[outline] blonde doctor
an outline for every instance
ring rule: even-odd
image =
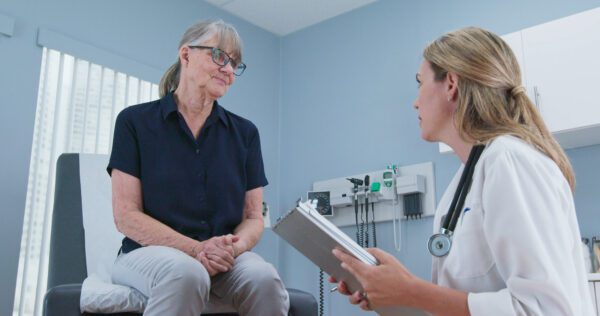
[[[423,61],[417,74],[419,93],[414,105],[419,117],[422,138],[431,142],[441,141],[449,145],[463,163],[441,199],[434,220],[434,234],[428,244],[433,257],[431,282],[413,276],[395,257],[378,249],[368,250],[382,263],[377,266],[368,266],[346,254],[334,249],[334,253],[342,262],[342,266],[356,276],[365,292],[349,293],[343,281],[338,284],[339,291],[350,296],[350,302],[366,310],[388,306],[407,306],[423,310],[435,315],[593,315],[592,306],[580,244],[580,236],[572,194],[575,183],[573,172],[567,157],[550,134],[535,106],[526,95],[517,61],[509,46],[495,34],[479,28],[469,27],[443,35],[425,48]]]

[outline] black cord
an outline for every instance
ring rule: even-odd
[[[355,199],[354,203],[355,211],[355,216],[356,234],[356,242],[360,244],[360,237],[359,233],[360,229],[359,230],[358,212],[358,202],[356,198]]]
[[[365,247],[369,247],[369,217],[368,204],[365,204],[365,216],[366,220],[365,231]]]
[[[373,246],[376,247],[377,247],[377,237],[376,232],[375,215],[374,206],[374,202],[371,202],[371,204],[372,222],[373,240]]]
[[[364,179],[365,188],[364,186],[365,201],[364,205],[365,211],[365,217],[366,225],[364,233],[364,242],[363,246],[365,247],[369,247],[369,193],[370,187],[369,189],[370,181],[370,176],[366,175]]]
[[[364,229],[365,225],[363,208],[363,204],[361,204],[360,207],[360,220],[361,218],[359,237],[360,235],[359,244],[362,247],[364,247]]]
[[[319,283],[320,281],[319,288],[319,316],[323,316],[324,306],[324,274],[322,268],[319,273]]]

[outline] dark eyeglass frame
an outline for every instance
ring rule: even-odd
[[[224,51],[218,48],[209,46],[193,45],[188,45],[189,48],[196,49],[210,49],[211,53],[212,61],[216,64],[224,68],[228,63],[232,63],[233,72],[235,76],[241,76],[244,72],[247,67],[245,63],[241,62],[238,63],[232,58]],[[221,55],[225,56],[224,62],[219,62],[219,56]]]

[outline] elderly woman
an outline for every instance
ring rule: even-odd
[[[349,293],[344,281],[339,284],[340,292],[350,295],[350,301],[366,309],[394,306],[406,306],[423,310],[436,315],[593,315],[591,299],[587,283],[572,192],[575,183],[572,169],[567,157],[547,129],[537,109],[525,93],[518,63],[510,47],[498,36],[488,31],[472,27],[445,34],[424,49],[424,59],[417,74],[419,93],[414,105],[418,113],[422,139],[433,142],[440,141],[449,145],[463,163],[441,200],[434,218],[434,233],[429,244],[429,250],[433,256],[432,282],[420,279],[410,273],[396,258],[378,249],[369,250],[381,264],[377,266],[367,266],[346,254],[334,251],[345,267],[358,278],[365,292]]]
[[[263,164],[258,130],[253,123],[228,111],[217,102],[247,67],[242,61],[241,39],[233,27],[221,21],[196,23],[186,31],[179,45],[178,61],[163,75],[160,87],[161,100],[128,107],[119,114],[116,122],[113,147],[108,168],[112,181],[114,219],[118,230],[125,235],[112,275],[113,282],[135,288],[149,298],[144,315],[200,315],[209,302],[229,306],[243,315],[287,315],[289,306],[288,294],[274,268],[251,250],[261,236],[263,229],[262,208],[263,186],[267,185]]]

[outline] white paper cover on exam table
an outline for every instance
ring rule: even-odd
[[[487,146],[475,168],[472,185],[454,233],[452,247],[448,255],[444,257],[433,257],[432,280],[436,284],[468,292],[468,304],[471,315],[594,315],[580,243],[580,233],[570,188],[561,171],[553,161],[521,140],[511,136],[500,136]],[[439,231],[442,217],[447,211],[458,183],[463,167],[461,166],[442,198],[434,219],[434,233]]]

